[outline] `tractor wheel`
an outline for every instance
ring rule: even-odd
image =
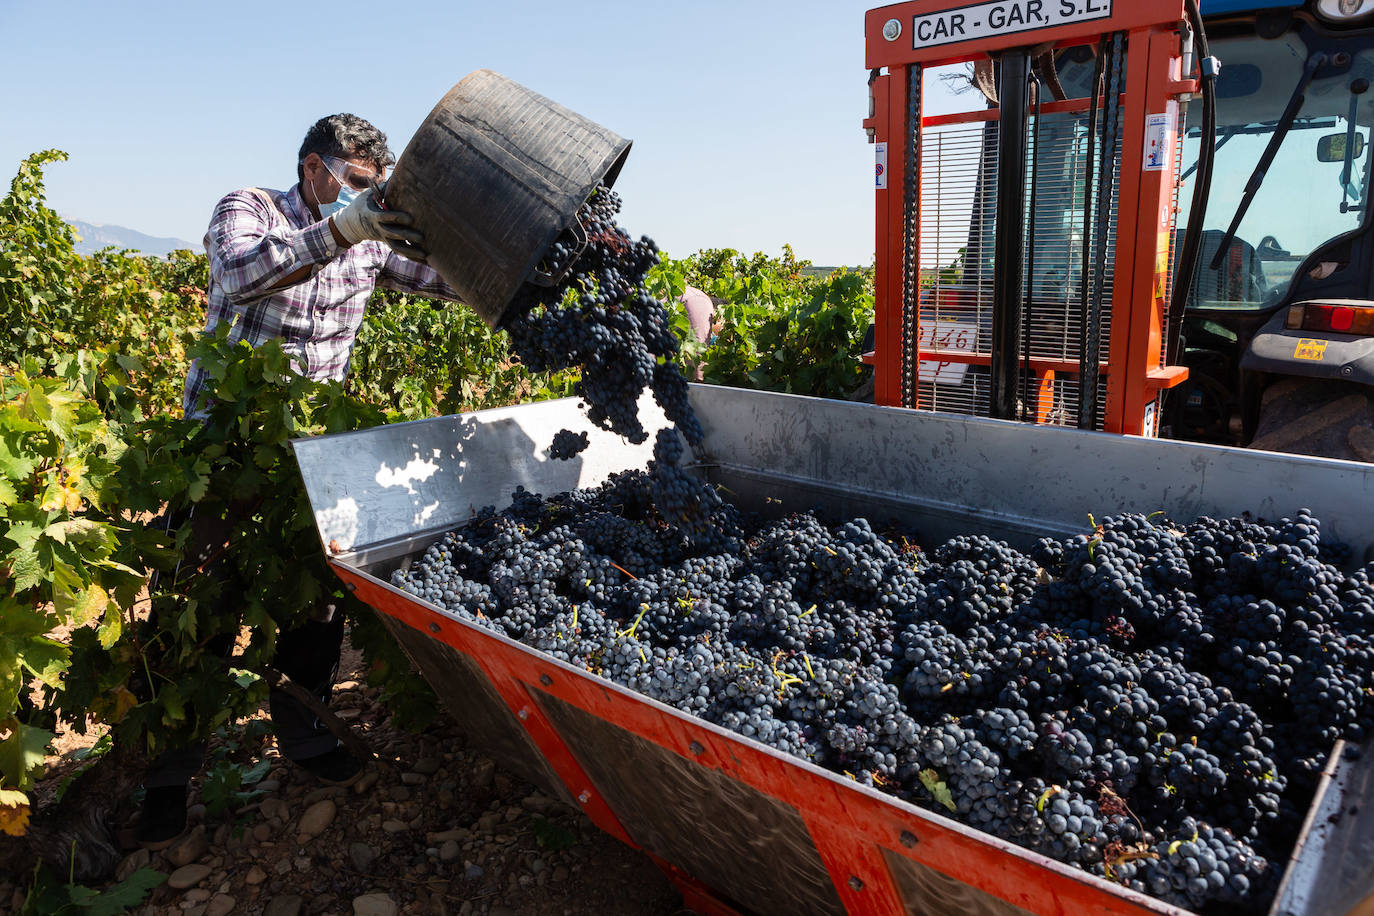
[[[1288,378],[1271,385],[1263,394],[1256,434],[1250,444],[1251,448],[1342,459],[1374,462],[1374,389],[1353,383],[1293,378]]]

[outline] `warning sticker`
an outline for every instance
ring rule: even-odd
[[[1173,147],[1172,136],[1172,119],[1170,114],[1152,114],[1147,116],[1146,126],[1143,171],[1164,171],[1170,162]]]
[[[1003,2],[986,2],[913,17],[913,48],[917,49],[958,42],[983,39],[1111,17],[1113,0],[1003,0]]]
[[[1294,358],[1316,361],[1323,360],[1328,341],[1304,338],[1299,340],[1294,352]]]
[[[886,142],[879,142],[874,144],[875,148],[876,166],[875,170],[876,176],[876,189],[884,189],[888,188],[887,177],[888,154]]]

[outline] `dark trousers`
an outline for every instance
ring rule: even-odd
[[[339,663],[344,623],[343,616],[330,605],[302,626],[279,633],[273,664],[278,670],[326,704],[330,698]],[[217,610],[232,610],[233,596],[241,592],[238,572],[224,556],[228,533],[237,518],[250,509],[236,505],[225,519],[199,520],[192,514],[181,521],[194,525],[187,561],[196,571],[192,575],[217,577],[222,585]],[[269,708],[280,751],[287,759],[300,760],[330,752],[339,742],[307,706],[285,692],[273,689],[269,693]],[[149,788],[187,784],[203,764],[207,749],[205,740],[167,750],[152,762],[145,776],[144,785]],[[233,634],[225,634],[211,643],[211,649],[227,658],[233,653]]]

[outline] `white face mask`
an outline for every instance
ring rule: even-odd
[[[315,192],[316,204],[320,214],[320,219],[325,219],[340,212],[352,203],[363,191],[352,187],[344,180],[344,176],[336,174],[335,170],[330,164],[331,157],[321,157],[321,161],[329,175],[334,178],[339,187],[339,191],[335,200],[329,203],[319,202],[319,191]],[[343,167],[347,168],[347,163],[343,163]]]
[[[337,197],[333,202],[317,204],[320,214],[320,218],[324,219],[336,214],[344,209],[354,201],[361,192],[342,184]]]

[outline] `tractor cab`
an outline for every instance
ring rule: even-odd
[[[1191,374],[1169,406],[1165,432],[1180,438],[1231,444],[1251,444],[1265,425],[1259,445],[1293,451],[1312,444],[1313,423],[1306,443],[1273,438],[1279,428],[1320,411],[1327,400],[1350,397],[1346,384],[1371,382],[1369,358],[1374,352],[1367,335],[1354,334],[1354,317],[1342,328],[1312,324],[1322,304],[1337,301],[1367,312],[1373,290],[1367,235],[1374,112],[1374,16],[1352,23],[1322,18],[1303,8],[1240,11],[1209,16],[1206,2],[1202,8],[1213,54],[1223,62],[1216,83],[1215,161],[1203,225],[1203,241],[1183,325],[1181,359]],[[1201,144],[1200,110],[1191,105],[1183,142],[1184,182],[1193,176]],[[1349,448],[1350,429],[1339,429],[1315,453],[1370,459]],[[1281,381],[1281,390],[1304,390],[1305,396],[1285,409],[1268,390]],[[1186,195],[1180,221],[1188,219]],[[1350,416],[1359,426],[1360,410]]]
[[[871,10],[867,19],[872,115],[866,122],[878,157],[875,346],[871,355],[878,403],[1126,433],[1245,445],[1265,432],[1265,390],[1290,377],[1374,384],[1374,286],[1365,231],[1374,130],[1374,2],[1321,0],[1314,4],[1139,2],[1097,0],[1051,5],[1020,0],[960,6],[926,0]],[[1343,388],[1335,393],[1358,426],[1362,416]],[[1288,412],[1320,410],[1309,394]],[[1264,447],[1289,448],[1270,437]]]

